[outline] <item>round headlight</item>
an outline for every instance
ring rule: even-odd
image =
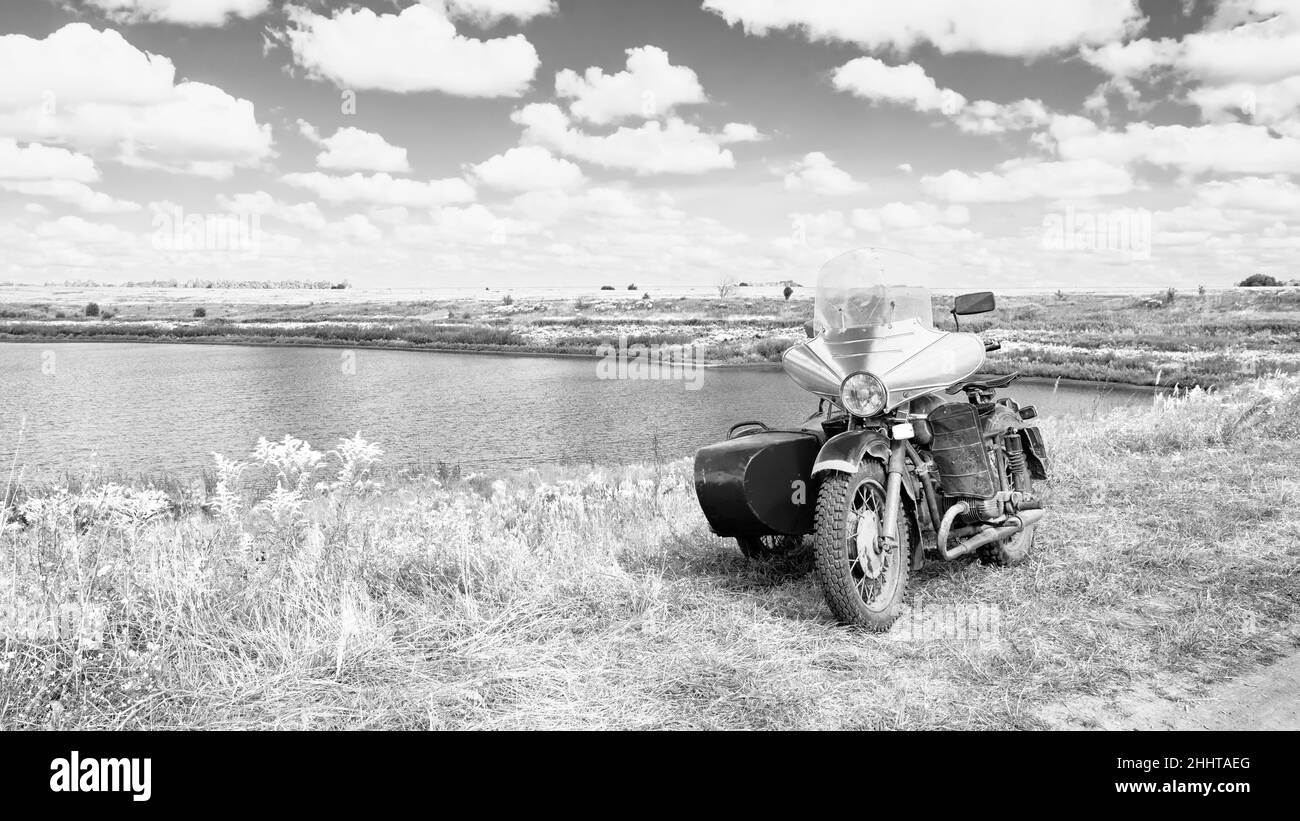
[[[864,417],[874,416],[885,407],[887,400],[887,391],[880,379],[870,373],[860,372],[852,374],[845,379],[841,387],[841,401],[846,410],[857,416]]]

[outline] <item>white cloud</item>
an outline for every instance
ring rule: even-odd
[[[836,89],[876,103],[885,102],[902,105],[923,112],[939,112],[951,119],[963,133],[989,135],[1041,127],[1049,121],[1050,115],[1041,101],[1028,99],[1003,104],[987,100],[969,101],[960,93],[940,86],[917,64],[890,65],[871,57],[859,57],[837,68],[832,74],[832,83]]]
[[[1125,42],[1112,42],[1096,47],[1085,47],[1080,50],[1080,56],[1088,63],[1114,77],[1130,79],[1143,76],[1162,65],[1170,63],[1178,53],[1179,45],[1177,40],[1167,38],[1159,40],[1141,39]]]
[[[1197,191],[1197,200],[1215,207],[1240,209],[1284,214],[1300,218],[1300,184],[1284,177],[1243,177],[1227,181],[1217,180],[1202,184]]]
[[[38,106],[37,113],[48,116],[67,106],[85,103],[138,105],[150,105],[164,101],[173,94],[175,67],[167,58],[137,50],[113,29],[99,31],[84,23],[70,23],[40,40],[14,33],[0,36],[0,109],[14,109]]]
[[[410,245],[481,245],[504,246],[510,237],[535,234],[539,227],[531,222],[499,216],[481,204],[474,204],[462,207],[449,206],[436,209],[429,213],[429,222],[411,223],[395,226],[394,238],[402,243]]]
[[[859,57],[837,68],[832,75],[832,82],[835,88],[875,102],[882,101],[905,105],[919,111],[939,111],[951,115],[960,111],[966,102],[962,95],[949,89],[941,89],[921,66],[915,63],[893,66],[873,57]]]
[[[1237,0],[1220,4],[1205,29],[1186,34],[1180,39],[1140,39],[1082,51],[1084,59],[1111,76],[1094,97],[1101,98],[1110,87],[1121,91],[1131,107],[1141,108],[1140,93],[1134,81],[1173,74],[1187,87],[1187,100],[1200,107],[1206,120],[1234,119],[1239,116],[1269,125],[1291,120],[1300,110],[1300,6],[1277,0]]]
[[[270,0],[82,0],[87,4],[107,13],[110,18],[118,22],[132,23],[149,22],[164,22],[190,26],[222,26],[230,16],[249,19],[266,12]]]
[[[556,9],[552,0],[449,0],[448,4],[453,14],[466,17],[482,24],[492,24],[504,18],[512,18],[520,22],[526,22],[536,17],[552,14]],[[441,0],[420,0],[428,5],[439,5]]]
[[[278,200],[264,190],[255,192],[218,196],[217,200],[220,206],[228,211],[241,215],[255,215],[268,217],[301,227],[316,230],[322,230],[328,221],[315,202],[288,204]]]
[[[555,82],[556,96],[573,99],[568,108],[572,116],[595,124],[604,125],[632,117],[651,119],[661,117],[681,105],[705,103],[707,99],[695,72],[688,67],[671,65],[666,51],[650,45],[626,50],[626,70],[607,75],[598,67],[589,67],[582,76],[567,68],[557,73]]]
[[[485,184],[498,189],[514,191],[530,191],[552,189],[570,189],[581,185],[585,181],[581,169],[574,163],[554,156],[547,149],[540,146],[521,146],[508,150],[472,167],[473,174]]]
[[[784,177],[784,186],[786,190],[805,190],[824,195],[844,195],[858,193],[867,189],[866,184],[858,181],[838,166],[822,152],[812,152],[805,155]]]
[[[740,142],[756,142],[765,139],[756,126],[746,123],[728,122],[718,137],[718,142],[725,144]]]
[[[32,143],[22,147],[13,139],[0,138],[0,179],[18,180],[60,179],[87,182],[97,181],[99,175],[90,157],[61,148]]]
[[[1188,100],[1200,108],[1204,119],[1215,121],[1232,121],[1243,117],[1259,124],[1272,125],[1295,124],[1300,117],[1300,72],[1293,76],[1269,83],[1257,84],[1244,82],[1202,86],[1188,91]]]
[[[576,192],[553,190],[527,192],[516,197],[512,203],[513,208],[530,219],[541,222],[553,222],[573,216],[598,216],[608,219],[639,219],[647,214],[646,206],[623,188],[593,187]]]
[[[410,214],[409,209],[403,206],[378,206],[369,209],[368,214],[371,220],[391,225],[395,225],[405,223],[408,219]]]
[[[1097,158],[1063,161],[1043,161],[1016,159],[1001,163],[995,171],[969,173],[954,169],[937,176],[924,176],[921,181],[923,189],[933,197],[951,202],[1010,202],[1036,198],[1081,199],[1127,193],[1135,188],[1133,179],[1125,168],[1113,166]]]
[[[894,202],[875,208],[859,208],[852,211],[850,220],[854,227],[873,233],[879,233],[889,230],[906,230],[941,225],[963,225],[969,222],[970,216],[968,208],[963,205],[939,206],[928,202],[918,201],[912,203]]]
[[[1267,15],[1262,19],[1254,13],[1239,14],[1221,18],[1207,30],[1185,35],[1173,64],[1195,77],[1212,82],[1246,80],[1258,82],[1267,82],[1300,73],[1300,11],[1292,1],[1248,4],[1222,4],[1220,12],[1235,12],[1254,6],[1256,11]]]
[[[471,202],[475,197],[474,189],[461,178],[422,181],[398,178],[382,172],[371,175],[356,173],[346,176],[335,176],[317,172],[285,174],[280,180],[286,184],[311,191],[327,201],[334,203],[356,201],[387,205],[399,205],[416,208],[429,208],[451,203]]]
[[[377,14],[366,8],[339,10],[331,17],[321,16],[301,7],[292,6],[287,9],[290,26],[283,34],[291,48],[295,62],[314,77],[327,79],[342,88],[355,90],[374,89],[401,93],[435,91],[466,97],[518,97],[528,89],[540,61],[532,44],[521,34],[483,41],[459,35],[440,4],[410,6],[395,14]]]
[[[514,121],[524,126],[523,141],[527,144],[543,145],[567,156],[606,167],[628,169],[640,174],[673,173],[695,174],[717,169],[734,167],[735,162],[731,150],[720,148],[723,143],[757,137],[757,131],[752,126],[732,124],[721,134],[709,133],[674,116],[665,122],[649,121],[636,128],[622,127],[607,135],[593,135],[572,127],[567,116],[557,105],[546,103],[533,103],[511,114]]]
[[[383,237],[381,230],[371,222],[364,214],[353,214],[329,225],[326,230],[335,238],[371,244],[381,241]]]
[[[1188,173],[1220,172],[1254,174],[1300,173],[1300,138],[1274,135],[1264,126],[1239,123],[1220,123],[1192,126],[1131,123],[1122,131],[1104,130],[1082,117],[1054,117],[1049,129],[1061,157],[1068,160],[1095,159],[1118,165],[1142,163],[1175,168]]]
[[[113,30],[100,31],[78,23],[65,26],[39,41],[19,34],[0,37],[0,135],[26,140],[61,143],[97,156],[103,155],[128,165],[220,177],[229,176],[235,167],[256,165],[271,155],[271,127],[257,123],[252,102],[232,97],[217,87],[195,81],[172,85],[176,70],[167,58],[140,52]]]
[[[36,234],[43,238],[80,244],[129,246],[137,244],[137,236],[110,224],[91,222],[79,217],[68,215],[55,220],[43,223],[36,227]]]
[[[68,179],[46,179],[44,180],[0,180],[0,189],[30,196],[48,197],[74,206],[84,211],[95,213],[122,213],[140,210],[140,205],[134,202],[117,199],[102,192],[94,191],[82,182]]]
[[[1023,99],[1014,103],[1001,104],[986,100],[981,100],[970,103],[953,117],[954,122],[963,133],[987,135],[1038,128],[1048,124],[1051,115],[1040,100]]]
[[[330,170],[382,171],[403,173],[410,171],[406,148],[389,144],[382,135],[352,127],[341,127],[330,137],[322,138],[313,126],[300,119],[299,126],[302,134],[325,149],[316,158],[316,163],[319,168]]]
[[[1143,18],[1135,0],[1057,0],[1048,4],[1037,0],[915,0],[905,3],[888,0],[801,0],[797,3],[772,0],[705,0],[704,8],[723,17],[731,25],[741,24],[748,34],[764,35],[774,29],[800,29],[812,40],[848,41],[872,50],[887,49],[905,52],[918,44],[931,43],[944,53],[981,52],[1014,57],[1033,57],[1086,44],[1099,44],[1121,39],[1136,30]]]

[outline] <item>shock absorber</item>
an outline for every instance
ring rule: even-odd
[[[1031,478],[1029,474],[1023,447],[1023,441],[1018,432],[1013,429],[1007,432],[1003,443],[1008,473],[1010,474],[1015,490],[1027,493],[1031,491]]]

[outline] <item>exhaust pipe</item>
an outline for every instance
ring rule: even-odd
[[[1040,508],[1024,510],[1009,518],[1009,523],[991,527],[959,543],[949,551],[946,545],[952,522],[960,513],[964,512],[965,502],[958,502],[946,512],[938,534],[938,548],[944,560],[951,560],[968,554],[983,546],[1015,534],[1040,521],[1046,512]]]

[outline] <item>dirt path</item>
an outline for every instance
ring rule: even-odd
[[[1039,715],[1056,729],[1155,730],[1300,730],[1300,655],[1298,651],[1255,673],[1211,686],[1206,692],[1193,693],[1170,680],[1161,681],[1114,698],[1085,697],[1044,708]]]

